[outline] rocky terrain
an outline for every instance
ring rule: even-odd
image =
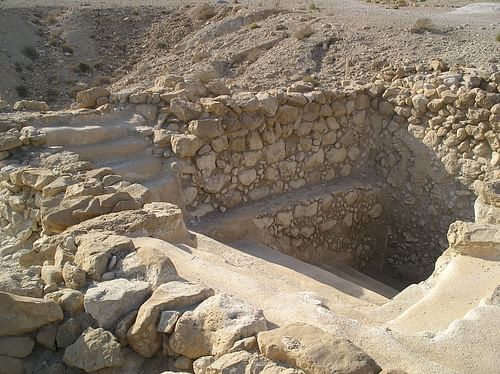
[[[473,4],[458,1],[388,2],[335,1],[214,2],[111,0],[81,3],[51,0],[41,7],[28,0],[0,2],[0,212],[0,373],[193,373],[197,374],[278,373],[496,373],[500,342],[500,85],[499,3]]]

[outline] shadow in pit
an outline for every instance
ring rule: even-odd
[[[382,194],[383,203],[388,234],[382,260],[372,264],[361,270],[366,274],[397,289],[401,289],[413,283],[417,283],[427,278],[433,271],[436,260],[448,246],[447,235],[449,225],[457,220],[474,221],[474,208],[475,194],[468,186],[478,179],[481,171],[470,159],[460,159],[458,154],[448,153],[442,161],[438,158],[437,154],[404,128],[395,132],[392,136],[382,140],[379,149],[374,149],[372,155],[375,169],[384,176],[389,186]]]
[[[366,288],[347,280],[336,274],[305,262],[299,260],[267,246],[250,240],[243,240],[227,243],[231,246],[250,256],[259,258],[266,261],[283,267],[283,272],[295,272],[306,276],[317,282],[327,286],[332,287],[348,295],[361,299],[368,298],[371,291],[381,294],[378,290],[373,290]],[[385,297],[393,297],[393,294]],[[374,298],[372,293],[371,298]]]

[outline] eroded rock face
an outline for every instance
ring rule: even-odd
[[[238,352],[226,354],[222,356],[207,367],[204,372],[206,374],[220,374],[245,373],[282,374],[304,374],[304,371],[293,368],[286,368],[277,364],[263,356],[256,353],[251,353],[244,351],[240,351]]]
[[[75,263],[86,272],[88,276],[96,280],[100,280],[102,275],[106,272],[108,265],[112,255],[123,254],[132,251],[134,247],[130,239],[123,236],[119,236],[109,232],[96,232],[98,231],[83,235],[78,238],[78,249],[75,255]]]
[[[168,256],[152,247],[148,246],[139,247],[120,261],[115,272],[119,277],[144,281],[148,282],[151,286],[153,290],[162,284],[174,280],[178,279],[178,275],[172,262]]]
[[[35,298],[14,295],[4,292],[0,292],[0,336],[18,335],[29,332],[35,331],[39,328],[49,323],[63,319],[63,312],[61,308],[56,302]]]
[[[94,329],[88,328],[77,340],[75,343],[66,348],[63,359],[65,364],[70,366],[79,368],[87,372],[93,372],[105,368],[119,366],[123,364],[124,360],[120,345],[114,336],[109,332],[101,328]]]
[[[79,103],[80,107],[85,108],[94,108],[97,104],[97,100],[102,97],[106,97],[110,95],[109,90],[101,87],[96,87],[86,90],[78,92],[76,99],[77,103]]]
[[[115,279],[108,281],[99,283],[93,287],[89,288],[85,294],[84,301],[85,311],[93,317],[97,322],[99,326],[109,330],[115,325],[122,316],[139,307],[149,295],[151,291],[150,285],[146,282],[140,281],[130,281],[126,279]]]
[[[259,347],[264,356],[274,361],[298,368],[307,373],[321,374],[338,373],[368,374],[381,372],[381,369],[372,358],[361,349],[346,339],[333,336],[314,326],[302,323],[296,323],[287,326],[259,333],[257,338]]]
[[[227,352],[237,340],[248,337],[267,329],[267,322],[261,310],[254,309],[253,307],[234,297],[226,294],[218,294],[201,303],[193,312],[188,311],[181,316],[177,323],[174,331],[170,338],[170,345],[173,351],[193,359],[209,355],[220,356]]]
[[[161,334],[156,330],[160,319],[161,312],[167,310],[180,310],[198,303],[213,295],[215,291],[200,284],[196,284],[174,281],[163,284],[155,290],[150,298],[140,307],[135,323],[129,331],[127,335],[127,339],[132,349],[143,357],[152,357],[160,348],[162,340]]]

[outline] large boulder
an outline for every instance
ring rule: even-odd
[[[372,358],[361,349],[345,338],[339,338],[316,327],[303,323],[296,323],[269,331],[258,333],[258,343],[261,353],[271,360],[301,369],[306,373],[317,374],[343,373],[348,374],[366,374],[379,373],[381,369]]]
[[[121,317],[129,312],[138,308],[150,294],[151,290],[150,286],[147,282],[139,281],[130,281],[126,279],[116,279],[99,283],[93,287],[89,288],[85,294],[84,301],[85,311],[95,319],[100,327],[110,330],[118,321]]]
[[[153,290],[162,284],[179,278],[174,265],[168,256],[164,253],[149,245],[138,246],[135,251],[129,254],[118,263],[115,273],[118,277],[144,281],[149,283]]]
[[[125,205],[127,209],[140,209],[140,203],[133,198],[129,193],[121,191],[113,193],[96,196],[81,194],[78,188],[80,184],[70,185],[66,190],[65,198],[60,203],[53,207],[44,207],[42,224],[44,229],[51,233],[58,233],[63,231],[69,227],[86,220],[113,212],[121,211]]]
[[[84,296],[80,291],[71,289],[62,289],[54,292],[49,293],[45,295],[44,299],[48,301],[53,301],[59,304],[65,314],[72,316],[76,315],[83,311],[84,303]]]
[[[305,374],[302,370],[291,368],[286,368],[279,365],[263,356],[256,353],[251,353],[244,351],[237,352],[231,353],[222,356],[208,366],[203,373],[208,374],[222,374],[245,373],[260,374]]]
[[[88,276],[96,280],[100,280],[103,273],[107,270],[109,261],[113,255],[124,255],[132,251],[134,248],[132,241],[128,238],[123,236],[115,235],[109,232],[100,232],[95,231],[82,235],[77,238],[78,248],[74,260],[75,264],[85,271]]]
[[[13,107],[14,110],[19,110],[40,111],[46,111],[50,110],[47,103],[43,101],[25,100],[16,101]]]
[[[19,135],[9,132],[4,132],[0,133],[0,151],[6,151],[20,147],[22,145],[22,141],[19,139]]]
[[[63,319],[63,312],[61,308],[56,302],[50,301],[46,301],[42,299],[29,297],[19,296],[3,292],[0,292],[0,336],[18,335],[34,331],[43,326],[49,323]]]
[[[114,336],[109,332],[101,328],[94,329],[88,328],[76,341],[75,343],[66,348],[63,358],[65,364],[70,366],[79,368],[87,372],[93,372],[108,367],[122,366],[124,360],[120,345]]]
[[[195,135],[189,134],[174,134],[171,138],[171,144],[173,152],[181,157],[185,157],[186,158],[194,156],[198,150],[202,147],[203,143],[202,139]]]
[[[142,356],[147,358],[151,357],[160,349],[162,341],[162,336],[157,330],[158,324],[160,320],[161,312],[168,310],[179,310],[199,303],[214,294],[213,290],[200,284],[196,284],[174,281],[163,284],[155,290],[150,298],[140,307],[135,323],[130,329],[127,335],[127,339],[129,344],[133,350]]]
[[[91,230],[108,231],[116,233],[117,235],[134,236],[148,236],[175,243],[185,243],[192,246],[196,246],[196,239],[193,235],[189,233],[184,223],[182,211],[179,207],[173,204],[161,202],[155,202],[153,203],[145,204],[143,208],[138,210],[129,210],[115,213],[111,213],[87,220],[70,228],[70,232],[87,232]]]
[[[22,360],[5,356],[0,356],[0,373],[11,374],[23,374],[25,373],[24,366]]]
[[[76,99],[77,102],[81,108],[94,108],[97,104],[97,99],[102,97],[106,97],[110,95],[110,91],[102,87],[94,87],[92,88],[78,92]]]
[[[20,337],[0,337],[0,356],[7,356],[17,358],[22,358],[26,357],[30,355],[34,347],[35,343],[33,339],[26,336]]]
[[[263,330],[267,330],[267,322],[261,310],[256,309],[240,300],[227,294],[219,294],[206,300],[195,309],[184,313],[177,322],[175,329],[170,338],[170,346],[174,352],[193,359],[208,355],[220,356],[228,352],[236,341],[254,335]]]

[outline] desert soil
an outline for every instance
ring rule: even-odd
[[[157,0],[120,0],[88,1],[50,0],[43,2],[24,0],[2,0],[0,4],[0,96],[11,103],[21,97],[46,100],[53,109],[68,106],[79,90],[92,86],[106,86],[114,84],[116,89],[132,86],[149,86],[158,75],[169,73],[201,76],[208,75],[226,79],[228,84],[245,89],[256,90],[287,85],[308,76],[325,85],[335,85],[346,79],[367,81],[385,66],[424,63],[435,58],[442,58],[451,64],[480,65],[497,62],[500,51],[500,43],[495,39],[500,30],[500,1],[490,2],[489,7],[478,7],[463,11],[458,8],[470,2],[433,0],[394,9],[392,2],[374,3],[353,0],[345,1],[241,1],[237,4],[219,1],[216,14],[205,22],[196,19],[193,9],[202,2]],[[236,17],[241,13],[240,7],[260,11],[265,8],[274,10],[239,28],[206,38],[218,22]],[[313,34],[301,39],[295,36],[310,25]],[[422,19],[428,19],[421,29]]]

